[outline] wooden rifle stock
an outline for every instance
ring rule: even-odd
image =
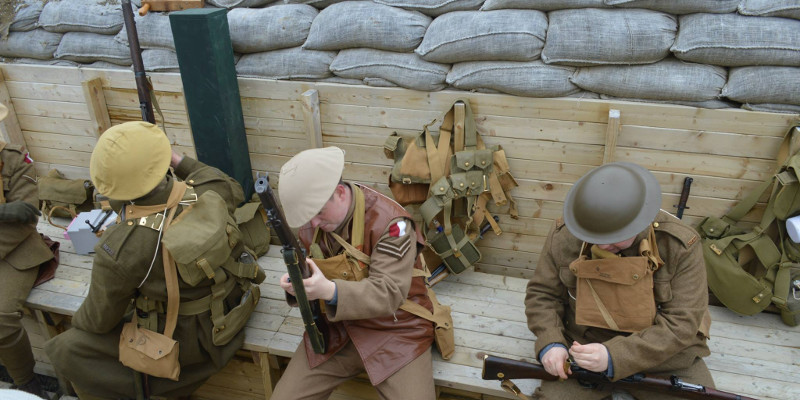
[[[311,272],[306,262],[305,255],[297,239],[286,222],[285,215],[278,205],[274,193],[269,185],[268,175],[266,172],[264,176],[258,176],[254,185],[257,194],[267,214],[269,222],[279,239],[283,247],[282,252],[284,259],[301,313],[302,318],[314,352],[318,354],[324,354],[327,348],[329,329],[318,300],[309,301],[303,285],[303,279],[311,276]]]
[[[607,387],[665,393],[688,399],[753,400],[757,399],[732,393],[720,391],[700,385],[683,382],[677,375],[666,378],[651,376],[641,373],[613,382],[608,379],[605,374],[589,371],[572,364],[571,366],[572,374],[568,375],[569,379],[577,379],[582,385],[593,388]],[[558,377],[550,374],[540,364],[487,355],[484,358],[482,377],[485,380],[533,379],[552,381],[558,380]]]
[[[142,51],[139,44],[138,35],[134,18],[133,11],[130,0],[121,0],[124,22],[128,40],[133,67],[140,107],[142,116],[142,120],[154,124],[156,123],[153,111],[153,106],[151,100],[151,92],[152,88],[147,78],[145,71],[141,54]]]

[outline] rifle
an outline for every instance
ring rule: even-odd
[[[153,111],[151,96],[152,87],[146,75],[141,54],[142,51],[139,44],[138,35],[134,18],[133,11],[130,0],[122,0],[122,8],[127,36],[132,60],[140,107],[142,116],[142,120],[155,124],[156,122]]]
[[[318,354],[325,354],[327,345],[329,330],[327,323],[323,315],[318,301],[309,301],[304,288],[302,279],[310,277],[311,272],[306,262],[305,253],[287,224],[283,211],[277,204],[277,200],[269,184],[268,173],[263,176],[258,176],[254,185],[257,194],[267,214],[270,225],[277,235],[283,247],[282,252],[302,318],[314,352]]]
[[[574,362],[569,365],[572,372],[568,379],[576,379],[582,384],[595,388],[606,386],[625,389],[635,389],[668,394],[689,399],[754,400],[754,398],[717,390],[700,385],[688,383],[673,375],[668,378],[652,376],[642,373],[638,373],[612,383],[603,373],[592,372],[579,367]],[[558,376],[551,375],[539,364],[489,355],[485,355],[482,373],[483,380],[502,380],[501,384],[504,389],[520,397],[521,392],[509,379],[537,379],[551,381],[559,380]]]
[[[690,177],[686,177],[684,180],[682,191],[680,195],[679,203],[675,206],[677,210],[676,216],[681,220],[683,215],[684,210],[690,208],[686,206],[690,190],[691,185],[694,179]]]

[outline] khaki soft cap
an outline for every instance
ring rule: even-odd
[[[170,143],[164,132],[154,125],[143,121],[134,121],[117,125],[106,130],[99,139],[92,153],[90,161],[90,176],[98,192],[114,200],[133,200],[146,194],[155,188],[164,177],[169,167],[172,152]]]
[[[281,168],[279,184],[279,196],[285,216],[290,227],[297,228],[309,222],[323,207],[333,193],[341,178],[344,167],[344,151],[337,147],[325,147],[327,148],[304,150],[293,157]]]

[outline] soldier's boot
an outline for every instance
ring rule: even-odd
[[[34,395],[44,399],[50,400],[49,396],[44,390],[38,377],[39,376],[34,376],[34,378],[28,382],[24,384],[17,386],[17,389]]]

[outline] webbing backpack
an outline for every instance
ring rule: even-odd
[[[438,136],[429,131],[430,124],[424,126],[423,132],[413,139],[403,138],[394,132],[385,142],[384,149],[388,158],[393,158],[395,162],[390,179],[390,188],[395,198],[403,205],[422,203],[420,209],[424,222],[423,232],[429,249],[454,273],[460,273],[480,260],[481,255],[474,242],[479,236],[485,219],[497,235],[503,232],[487,208],[489,199],[499,206],[508,204],[511,217],[518,218],[516,204],[509,191],[518,185],[510,173],[504,150],[499,145],[487,147],[478,133],[469,103],[465,100],[459,100],[444,115]],[[428,265],[440,265],[436,260],[427,259]]]
[[[722,218],[706,217],[697,228],[703,240],[703,250],[707,270],[709,287],[717,298],[727,307],[740,314],[751,315],[764,311],[771,303],[779,310],[784,323],[795,327],[800,321],[800,244],[794,243],[787,235],[785,225],[786,219],[800,214],[800,153],[786,157],[790,136],[796,128],[791,130],[784,141],[778,160],[785,159],[778,171],[740,202]],[[751,229],[740,227],[740,221],[755,205],[760,197],[771,187],[769,199],[760,223]]]

